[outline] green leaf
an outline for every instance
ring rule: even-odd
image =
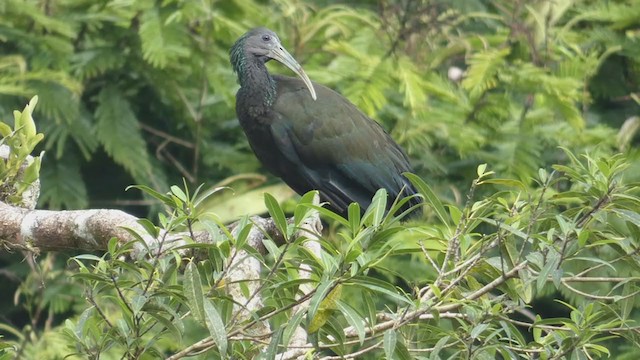
[[[234,232],[237,233],[235,240],[235,244],[237,248],[243,248],[246,243],[253,226],[253,223],[249,222],[249,218],[246,216],[241,218]]]
[[[33,159],[32,163],[25,168],[23,173],[22,178],[19,182],[17,188],[17,195],[21,194],[31,186],[33,182],[39,179],[41,164],[41,157],[37,157]]]
[[[482,323],[473,327],[469,334],[469,337],[474,340],[479,338],[482,333],[487,329],[489,328],[490,324],[486,323]]]
[[[231,190],[231,188],[226,186],[221,186],[217,187],[213,187],[209,188],[203,192],[204,193],[194,195],[193,206],[193,207],[197,208],[199,206],[204,202],[210,199],[211,196],[221,191],[226,190]]]
[[[363,317],[354,309],[346,303],[342,301],[338,300],[336,302],[337,308],[343,315],[349,325],[353,327],[356,331],[361,345],[363,345],[366,336],[365,323],[366,323]]]
[[[78,328],[77,327],[70,319],[66,319],[65,322],[65,327],[63,331],[66,334],[72,337],[74,342],[75,341],[81,341],[82,337],[77,335],[77,331],[73,331]],[[0,342],[0,350],[6,348],[5,344],[2,342]],[[1,340],[2,336],[0,336]]]
[[[13,133],[13,129],[8,125],[3,122],[0,122],[0,135],[2,138],[6,138],[7,137]]]
[[[175,204],[172,199],[168,196],[157,191],[147,186],[143,185],[131,185],[126,188],[127,191],[134,188],[138,189],[152,197],[163,202],[166,205],[170,207],[174,207],[176,205]]]
[[[431,206],[434,211],[443,224],[447,225],[450,223],[448,214],[444,207],[435,193],[430,186],[425,183],[421,178],[416,175],[409,173],[402,174],[411,182],[424,197],[425,199]]]
[[[307,324],[308,322],[307,330],[310,334],[316,331],[327,321],[328,315],[326,312],[321,314],[319,312],[321,304],[325,297],[333,287],[334,281],[332,280],[323,279],[318,286],[314,294],[311,299],[309,304],[309,308],[307,312]]]
[[[547,254],[547,258],[543,268],[541,269],[536,281],[537,291],[540,292],[546,283],[551,274],[556,270],[559,264],[560,260],[560,254],[556,251],[550,249],[549,253]]]
[[[34,96],[27,105],[22,112],[14,111],[15,130],[22,132],[25,136],[27,140],[33,138],[36,134],[36,130],[35,123],[32,116],[33,112],[38,101],[38,96]],[[27,148],[27,152],[32,152],[33,147]]]
[[[635,302],[636,296],[628,296],[637,290],[637,286],[631,282],[628,282],[623,285],[621,296],[625,298],[619,301],[618,301],[620,308],[620,313],[622,320],[628,320],[633,310],[636,306]]]
[[[118,255],[117,253],[119,240],[115,237],[114,237],[110,239],[109,239],[107,248],[109,255],[113,258],[114,258]]]
[[[221,355],[224,357],[226,354],[228,345],[227,340],[227,335],[225,325],[222,318],[210,299],[206,298],[204,301],[204,314],[206,315],[205,320],[206,325],[216,345],[217,345]]]
[[[513,179],[487,179],[479,182],[478,183],[479,185],[484,184],[492,184],[506,186],[515,187],[524,190],[527,188],[521,181]]]
[[[349,221],[343,217],[328,209],[321,206],[320,206],[309,204],[305,205],[303,205],[312,209],[317,210],[320,214],[325,216],[348,228],[350,225]]]
[[[481,177],[485,176],[485,172],[487,167],[487,164],[485,163],[478,165],[477,170],[477,174],[478,178],[483,178]]]
[[[381,224],[385,214],[388,197],[386,189],[382,188],[377,190],[374,196],[370,205],[363,216],[363,221],[368,222],[370,221],[370,224],[375,227],[379,226]]]
[[[134,294],[130,302],[130,305],[134,315],[137,316],[140,312],[148,300],[149,299],[145,296],[140,294]]]
[[[309,207],[304,205],[312,204],[314,197],[319,193],[315,189],[314,191],[310,191],[303,195],[296,206],[294,212],[294,224],[297,229],[306,216],[309,211]]]
[[[89,283],[104,283],[102,284],[110,283],[110,279],[104,276],[91,273],[75,273],[77,274],[73,274],[73,277],[77,279],[81,279],[86,281]]]
[[[184,274],[183,281],[184,293],[187,299],[192,314],[197,322],[203,323],[205,321],[204,306],[204,297],[200,275],[196,265],[192,261],[187,264]]]
[[[404,296],[400,295],[397,291],[397,289],[390,284],[381,280],[370,277],[358,276],[353,278],[352,282],[349,284],[356,286],[365,288],[378,293],[386,295],[395,300],[401,303],[408,305],[414,305],[411,301]]]
[[[377,323],[377,315],[376,306],[373,297],[370,293],[366,292],[362,292],[361,295],[362,301],[364,304],[367,316],[368,325],[372,327]]]
[[[89,254],[82,254],[80,255],[75,256],[72,258],[79,260],[86,260],[97,261],[101,261],[104,259],[95,255]]]
[[[612,209],[612,212],[616,214],[621,218],[626,221],[628,221],[639,227],[640,227],[640,214],[638,214],[638,212],[631,211],[623,209]]]
[[[183,331],[176,326],[171,320],[162,314],[154,311],[146,311],[146,313],[152,317],[161,324],[169,331],[171,336],[176,340],[181,339]]]
[[[189,200],[187,195],[185,193],[180,187],[173,185],[170,188],[172,194],[174,195],[183,202],[185,203]]]
[[[348,210],[348,218],[350,225],[350,229],[353,236],[354,236],[358,233],[360,229],[361,213],[360,209],[359,204],[354,202],[349,205]]]
[[[442,337],[437,341],[435,346],[434,346],[433,350],[430,354],[429,359],[438,359],[442,358],[439,355],[442,350],[450,339],[450,336],[447,335]]]
[[[87,320],[92,316],[95,311],[95,307],[91,306],[82,312],[82,313],[79,317],[77,323],[73,329],[75,335],[76,335],[77,339],[81,339],[84,338],[85,331],[85,327],[87,323]]]
[[[283,236],[284,236],[285,240],[289,238],[287,220],[285,215],[277,200],[273,196],[268,193],[264,193],[264,201],[269,213],[273,220],[276,226]]]
[[[611,354],[608,348],[602,345],[590,343],[589,344],[585,344],[584,347],[587,348],[597,351],[598,353],[605,354],[608,356],[606,357],[610,357]]]
[[[383,346],[386,358],[387,359],[393,359],[394,357],[394,353],[396,348],[397,340],[397,334],[395,330],[396,329],[390,329],[386,331],[385,331],[383,339]]]
[[[136,222],[141,225],[150,236],[154,238],[158,238],[159,237],[160,229],[147,219],[140,219]]]
[[[302,311],[298,311],[288,320],[285,327],[283,331],[283,342],[284,346],[287,346],[295,332],[300,325],[304,317],[305,313]]]
[[[271,337],[271,340],[264,354],[260,354],[264,356],[257,357],[259,359],[269,359],[267,360],[275,359],[278,352],[279,344],[281,338],[283,334],[283,329],[284,328],[280,327],[275,330]]]
[[[453,205],[448,205],[447,208],[449,209],[450,217],[452,219],[454,226],[458,226],[463,214],[461,210],[457,207]]]

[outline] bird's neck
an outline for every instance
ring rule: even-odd
[[[243,94],[247,102],[252,106],[266,110],[272,106],[276,98],[276,85],[275,81],[268,72],[264,62],[257,58],[254,58],[249,61],[244,62],[238,72],[241,89],[240,90]]]

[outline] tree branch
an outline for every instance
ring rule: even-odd
[[[82,250],[89,251],[106,250],[108,242],[113,236],[125,242],[135,239],[124,227],[132,229],[142,235],[146,233],[138,222],[138,218],[118,210],[85,210],[65,211],[31,210],[10,205],[0,202],[0,239],[6,247],[33,251]],[[148,239],[150,243],[154,239]]]

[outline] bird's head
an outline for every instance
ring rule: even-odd
[[[316,100],[316,95],[315,90],[309,78],[304,71],[301,66],[286,49],[282,46],[276,33],[266,28],[254,28],[240,37],[232,47],[230,53],[230,59],[235,72],[240,74],[244,62],[251,56],[256,58],[264,63],[272,59],[276,60],[286,66],[298,75],[306,85],[310,92],[313,99]]]

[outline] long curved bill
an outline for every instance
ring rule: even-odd
[[[315,100],[317,99],[315,90],[309,78],[301,66],[293,57],[291,54],[280,45],[271,49],[269,56],[286,66],[294,72],[300,77],[307,87],[313,99]]]

